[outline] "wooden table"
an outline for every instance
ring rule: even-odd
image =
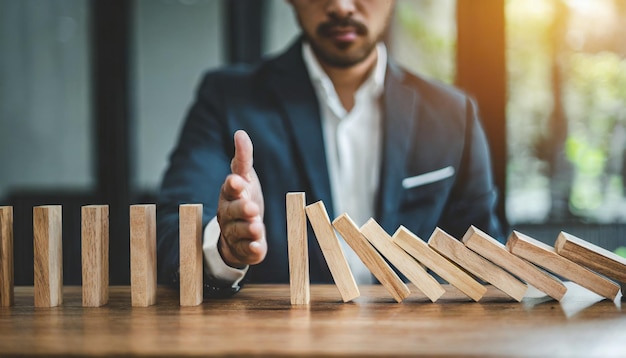
[[[249,285],[231,299],[206,301],[198,307],[179,307],[177,291],[159,287],[157,305],[146,308],[130,308],[130,287],[111,287],[109,305],[99,308],[81,308],[81,287],[64,287],[65,301],[62,307],[42,309],[33,307],[33,287],[16,287],[15,307],[0,309],[0,355],[96,355],[187,356],[228,355],[299,356],[310,355],[389,356],[424,355],[463,356],[538,356],[543,357],[566,356],[626,356],[626,314],[618,298],[615,302],[608,301],[576,285],[568,284],[569,290],[562,303],[541,298],[527,297],[520,303],[506,299],[498,290],[490,286],[487,296],[478,303],[472,302],[453,287],[446,286],[447,292],[437,303],[432,303],[410,286],[414,293],[401,304],[396,304],[381,286],[361,287],[361,297],[352,303],[343,304],[335,286],[312,286],[310,307],[292,307],[289,303],[289,287],[280,285]]]

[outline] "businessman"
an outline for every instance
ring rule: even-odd
[[[203,203],[203,245],[205,272],[205,295],[228,295],[236,292],[242,283],[288,283],[289,277],[286,231],[285,193],[295,191],[306,192],[308,204],[322,199],[332,218],[346,211],[360,226],[372,216],[390,233],[402,224],[422,238],[428,238],[437,225],[458,238],[473,224],[501,240],[500,226],[495,214],[496,190],[493,184],[487,143],[474,103],[462,92],[449,86],[424,79],[405,70],[388,57],[382,38],[387,30],[395,2],[382,0],[289,0],[302,30],[301,37],[282,54],[252,67],[231,67],[206,74],[198,90],[196,99],[188,114],[162,183],[158,212],[158,265],[160,282],[176,283],[179,264],[178,241],[178,205],[184,203]],[[329,283],[333,280],[315,239],[309,240],[310,276],[313,283]],[[345,250],[358,283],[371,283],[373,278],[351,250]]]

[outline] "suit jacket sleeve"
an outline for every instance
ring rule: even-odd
[[[493,183],[491,161],[486,137],[478,116],[476,107],[472,100],[466,99],[466,127],[464,145],[461,163],[458,169],[457,179],[451,193],[451,199],[444,210],[440,225],[455,237],[461,238],[469,226],[473,225],[493,236],[500,241],[504,241],[501,227],[495,211],[495,207],[497,199],[497,191]]]

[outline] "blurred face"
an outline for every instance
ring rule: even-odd
[[[306,40],[310,43],[312,48],[319,60],[327,65],[335,67],[349,67],[357,64],[366,59],[375,48],[377,42],[381,40],[387,28],[394,5],[394,0],[289,0],[293,7]]]

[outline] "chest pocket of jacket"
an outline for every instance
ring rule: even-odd
[[[452,176],[441,180],[426,184],[413,187],[408,189],[404,189],[403,196],[400,207],[402,211],[412,210],[419,207],[423,208],[430,207],[434,209],[437,207],[443,207],[447,201],[453,182],[454,177]]]

